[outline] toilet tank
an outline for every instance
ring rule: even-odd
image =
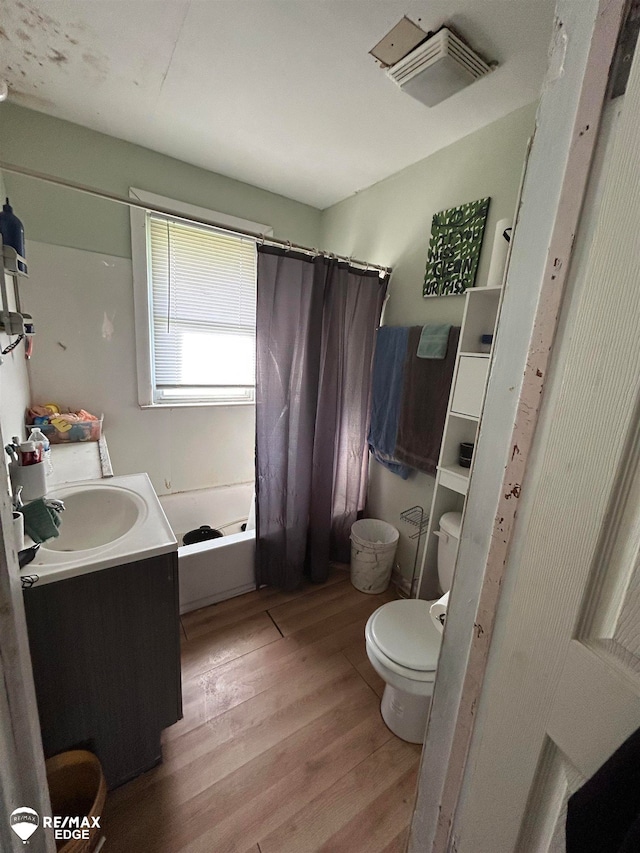
[[[462,516],[461,512],[446,512],[440,519],[438,537],[438,568],[439,582],[443,593],[449,592],[452,584],[458,547],[459,541]]]

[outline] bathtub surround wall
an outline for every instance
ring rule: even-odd
[[[115,474],[147,471],[159,495],[254,481],[254,407],[248,406],[139,408],[138,402],[131,260],[123,258],[28,240],[30,270],[29,291],[25,303],[36,319],[36,336],[30,370],[33,399],[45,402],[52,400],[82,406],[95,414],[105,413],[105,431]]]
[[[254,481],[254,409],[253,405],[139,409],[137,393],[129,208],[18,176],[5,175],[6,187],[26,230],[31,277],[23,288],[25,309],[34,315],[37,333],[30,373],[33,399],[60,400],[105,414],[105,429],[115,473],[148,472],[159,495]],[[306,245],[318,245],[321,212],[316,209],[143,148],[58,119],[5,103],[0,106],[0,149],[4,160],[127,196],[132,186],[222,213],[270,225],[275,236]],[[24,391],[14,407],[21,421],[29,393]]]
[[[383,320],[384,324],[401,326],[434,323],[460,324],[465,299],[456,296],[423,298],[422,291],[432,217],[436,212],[490,195],[491,201],[475,286],[485,285],[489,269],[495,226],[502,218],[512,218],[529,137],[533,131],[536,105],[532,104],[516,111],[404,170],[323,212],[321,245],[329,251],[366,258],[374,263],[390,265],[393,269]],[[399,529],[401,535],[397,559],[406,578],[411,575],[416,543],[408,537],[414,530],[400,522],[399,512],[414,505],[422,505],[428,514],[434,481],[430,475],[415,473],[406,482],[372,460],[368,499],[368,514],[387,521]]]

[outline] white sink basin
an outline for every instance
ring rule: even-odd
[[[61,516],[60,536],[43,543],[34,560],[23,569],[23,574],[38,575],[38,584],[51,582],[122,564],[157,556],[177,549],[177,542],[147,474],[136,474],[99,480],[83,481],[55,488],[46,496],[64,501],[65,509]]]
[[[65,505],[59,537],[48,541],[41,546],[47,550],[70,552],[94,549],[114,542],[129,532],[145,512],[145,504],[139,495],[118,486],[104,484],[87,488],[76,492],[66,489],[57,491],[54,496],[63,500]]]

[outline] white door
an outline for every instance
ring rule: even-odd
[[[527,853],[564,850],[564,825],[567,799],[640,724],[640,50],[636,53],[626,94],[610,110],[609,144],[598,185],[581,220],[578,254],[572,262],[570,291],[564,304],[552,368],[526,477],[473,738],[449,848],[457,853]]]

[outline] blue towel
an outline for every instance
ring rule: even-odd
[[[412,469],[396,460],[394,454],[396,444],[404,378],[404,367],[407,350],[409,327],[395,327],[381,326],[377,332],[376,347],[374,356],[372,382],[372,404],[371,419],[368,442],[371,453],[378,462],[406,480]]]
[[[447,352],[448,343],[451,324],[437,324],[435,325],[425,325],[422,329],[418,346],[417,353],[417,358],[436,359],[444,359]]]

